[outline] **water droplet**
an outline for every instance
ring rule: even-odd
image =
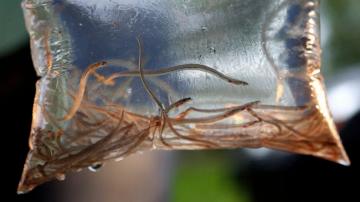
[[[98,163],[94,164],[88,167],[89,170],[93,172],[96,172],[100,170],[100,169],[103,165],[101,163]]]
[[[201,29],[204,33],[205,32],[209,30],[208,29],[206,26],[202,26]]]
[[[65,179],[65,174],[58,174],[55,176],[57,180],[62,181],[66,180]]]
[[[132,92],[132,88],[128,88],[127,91],[128,94],[131,94]]]
[[[124,159],[124,157],[119,157],[114,160],[117,162],[118,162]]]
[[[209,47],[210,53],[215,54],[216,53],[216,49],[214,47],[210,47],[210,49]]]

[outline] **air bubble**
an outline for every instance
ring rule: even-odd
[[[57,180],[62,181],[66,180],[65,179],[65,174],[58,174],[55,176]]]
[[[97,172],[98,171],[102,168],[103,164],[99,163],[95,163],[97,164],[93,164],[93,165],[88,167],[89,170],[93,172]]]
[[[115,159],[116,162],[120,161],[124,159],[124,157],[120,157]]]

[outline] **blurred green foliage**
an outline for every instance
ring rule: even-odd
[[[250,200],[246,190],[234,181],[234,177],[232,173],[233,166],[230,161],[230,156],[225,154],[226,152],[211,151],[205,152],[194,151],[190,153],[188,152],[183,152],[183,159],[180,165],[177,166],[177,172],[174,179],[173,189],[173,202],[249,202]]]
[[[16,49],[20,45],[25,43],[27,38],[27,34],[25,28],[21,6],[21,0],[1,0],[0,5],[0,57]]]
[[[326,45],[323,49],[324,52],[328,52],[329,57],[325,58],[331,61],[323,61],[329,65],[332,70],[338,71],[346,67],[360,63],[360,0],[325,0],[327,1],[322,1],[324,10],[327,14],[326,19],[329,23],[330,27],[329,40]]]

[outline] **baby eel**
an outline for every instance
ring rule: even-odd
[[[100,61],[92,64],[88,67],[82,76],[80,80],[79,88],[78,92],[77,92],[72,106],[66,115],[59,120],[62,121],[66,121],[71,119],[75,114],[78,110],[81,104],[81,102],[83,99],[84,94],[89,76],[93,73],[98,69],[105,66],[108,63],[104,61]]]
[[[160,68],[156,70],[145,70],[144,69],[143,74],[149,77],[156,77],[168,74],[172,72],[182,71],[187,70],[201,71],[204,72],[209,73],[221,79],[233,84],[238,85],[248,85],[248,83],[247,82],[232,78],[212,68],[205,65],[199,64],[184,64],[182,65],[176,65],[176,66]],[[133,71],[127,71],[119,73],[116,73],[109,77],[104,81],[109,82],[112,80],[123,77],[140,77],[140,72],[135,70],[131,70]]]
[[[155,103],[156,103],[160,110],[160,116],[154,117],[154,121],[160,124],[155,124],[155,125],[160,127],[159,133],[160,135],[160,139],[165,146],[171,147],[171,145],[167,143],[163,137],[163,132],[166,126],[166,124],[169,128],[177,137],[191,141],[200,143],[206,147],[217,146],[214,143],[204,140],[197,139],[180,134],[173,126],[168,115],[169,111],[174,108],[184,104],[192,99],[190,98],[186,98],[182,99],[167,107],[165,107],[150,88],[146,80],[145,81],[144,69],[142,65],[142,45],[140,40],[138,36],[137,39],[138,47],[139,49],[138,66],[140,74],[140,78],[143,86],[148,94]]]

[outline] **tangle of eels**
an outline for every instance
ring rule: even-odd
[[[206,72],[211,74],[221,79],[233,84],[238,85],[248,85],[248,83],[240,80],[229,77],[218,71],[205,65],[197,64],[186,64],[150,71],[143,71],[142,74],[148,76],[159,76],[168,74],[173,72],[187,70],[194,70]],[[87,82],[90,75],[96,73],[96,70],[108,64],[107,62],[101,61],[90,65],[87,69],[83,74],[80,80],[79,88],[77,92],[72,106],[66,115],[60,121],[66,121],[71,119],[79,108],[85,92]],[[141,76],[139,71],[125,71],[127,72],[118,73],[114,74],[107,79],[103,78],[102,79],[104,83],[113,83],[112,80],[121,77],[128,77]]]
[[[167,125],[172,132],[177,136],[180,138],[200,143],[209,148],[216,145],[215,143],[204,140],[201,140],[186,136],[183,135],[178,132],[174,127],[171,122],[171,121],[168,116],[168,112],[173,108],[182,105],[191,100],[191,98],[186,98],[178,101],[166,108],[160,101],[156,96],[155,94],[150,88],[145,79],[144,72],[142,65],[142,46],[139,38],[137,37],[137,41],[139,50],[139,54],[138,61],[140,76],[141,81],[146,91],[155,103],[156,103],[160,110],[160,115],[159,117],[155,117],[155,120],[158,121],[160,128],[159,135],[160,133],[160,138],[163,144],[169,147],[172,147],[164,140],[163,136],[163,132],[166,125]]]

